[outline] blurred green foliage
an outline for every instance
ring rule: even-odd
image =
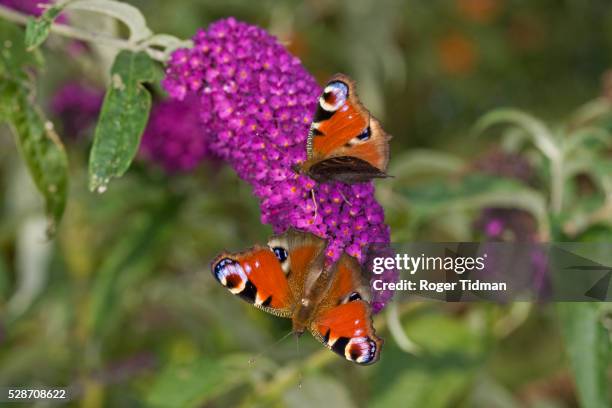
[[[453,406],[486,407],[604,407],[609,403],[611,309],[605,305],[399,304],[397,314],[382,312],[374,322],[386,342],[379,362],[372,367],[356,367],[325,350],[311,337],[274,343],[290,330],[289,322],[269,316],[229,296],[211,279],[208,262],[223,249],[239,250],[263,241],[272,231],[259,223],[259,210],[250,190],[227,168],[212,162],[189,174],[168,175],[140,159],[102,195],[89,192],[87,170],[92,137],[76,140],[61,134],[69,158],[67,207],[54,239],[45,240],[46,219],[39,178],[31,181],[8,127],[2,126],[0,138],[0,385],[71,387],[75,406],[233,406],[444,407]],[[396,178],[379,182],[376,187],[395,241],[470,241],[482,237],[473,224],[484,207],[523,209],[536,220],[540,240],[612,241],[611,96],[602,79],[612,64],[612,7],[605,1],[438,0],[425,3],[416,0],[202,1],[129,0],[143,12],[151,29],[186,39],[215,19],[231,15],[266,28],[279,37],[321,81],[338,70],[357,78],[362,99],[382,120],[393,138],[390,171]],[[67,40],[52,36],[42,48],[46,68],[35,83],[37,103],[47,109],[51,93],[65,80],[77,77],[105,86],[116,51],[94,43],[95,55],[66,59]],[[535,170],[534,184],[476,173],[474,161],[492,147],[524,156]],[[13,120],[9,109],[15,89],[3,64],[0,83],[1,119]],[[124,31],[92,16],[72,23],[118,32]],[[403,340],[390,334],[390,327],[402,328],[418,352],[406,352]],[[522,111],[498,109],[483,117],[489,110],[511,106]],[[16,30],[3,21],[2,30]]]

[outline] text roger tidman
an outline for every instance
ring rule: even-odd
[[[396,269],[408,271],[412,276],[419,270],[439,270],[453,271],[460,275],[467,271],[482,271],[485,267],[486,254],[480,257],[437,257],[421,255],[416,257],[405,254],[398,254],[394,257],[374,257],[372,272],[378,276],[386,270]],[[505,291],[507,287],[507,282],[484,282],[479,280],[461,279],[456,282],[433,282],[422,278],[418,282],[410,280],[400,280],[396,282],[386,282],[381,279],[374,279],[371,284],[374,290],[429,291],[441,292],[457,290],[459,285],[460,290],[479,291]]]

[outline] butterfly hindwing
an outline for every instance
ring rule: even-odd
[[[319,100],[318,106],[309,133],[307,143],[307,150],[308,160],[301,168],[314,178],[320,180],[338,180],[351,183],[378,177],[385,173],[388,161],[389,151],[388,143],[390,138],[384,131],[379,123],[360,102],[355,91],[355,84],[350,78],[342,74],[336,74],[327,84]],[[377,171],[357,165],[348,169],[359,176],[352,177],[340,176],[340,173],[321,172],[317,163],[336,157],[350,157],[366,163]]]
[[[360,364],[371,364],[378,360],[383,341],[376,336],[372,323],[369,302],[370,296],[368,283],[357,261],[347,255],[343,255],[330,275],[329,287],[322,301],[312,322],[310,329],[314,336],[327,347],[350,361]]]
[[[348,183],[353,183],[364,182],[374,178],[385,178],[390,176],[363,160],[350,156],[339,156],[323,160],[316,163],[310,168],[310,175],[318,181],[323,181],[333,179]]]
[[[286,258],[282,263],[282,268],[288,282],[291,291],[295,299],[299,298],[305,290],[311,287],[318,277],[318,272],[323,269],[324,257],[324,250],[327,245],[327,241],[318,237],[313,234],[301,232],[294,229],[289,229],[285,233],[271,237],[267,245],[273,252],[278,253],[286,254]]]

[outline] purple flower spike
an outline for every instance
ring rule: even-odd
[[[71,138],[77,138],[83,135],[94,123],[99,115],[104,95],[104,91],[78,82],[68,82],[58,89],[54,94],[51,100],[51,112],[58,117],[62,125],[64,135]]]
[[[201,123],[201,135],[207,142],[211,152],[230,164],[241,178],[253,187],[253,191],[260,201],[262,223],[270,223],[277,234],[291,227],[311,232],[330,241],[327,251],[329,261],[334,262],[345,250],[363,263],[368,245],[376,243],[389,244],[389,228],[384,223],[384,212],[374,197],[374,187],[372,183],[349,185],[341,183],[317,184],[307,176],[296,174],[292,167],[306,159],[306,139],[321,88],[296,58],[264,30],[229,18],[212,24],[207,31],[201,30],[195,35],[193,48],[177,50],[171,55],[163,85],[173,99],[182,100],[198,97]],[[373,303],[382,308],[388,299],[374,293]]]
[[[200,164],[203,159],[211,157],[211,153],[206,139],[202,137],[203,131],[199,119],[198,98],[191,97],[183,101],[169,100],[156,103],[152,110],[151,115],[140,146],[140,155],[146,159],[159,164],[169,173],[192,170]]]

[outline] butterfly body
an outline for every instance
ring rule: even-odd
[[[335,180],[350,184],[363,182],[376,178],[387,178],[386,170],[389,156],[389,135],[385,133],[380,123],[360,102],[356,94],[354,81],[342,74],[337,74],[327,83],[319,100],[307,140],[307,160],[299,166],[299,171],[308,175],[318,182],[323,182]]]
[[[247,251],[235,254],[223,253],[212,262],[213,276],[232,293],[261,309],[278,316],[292,319],[293,333],[300,335],[308,330],[318,340],[333,351],[358,364],[371,364],[378,359],[382,341],[376,336],[371,322],[368,281],[357,261],[345,254],[335,265],[329,268],[325,266],[325,253],[326,241],[311,234],[290,230],[284,234],[271,238],[267,247],[257,246]]]

